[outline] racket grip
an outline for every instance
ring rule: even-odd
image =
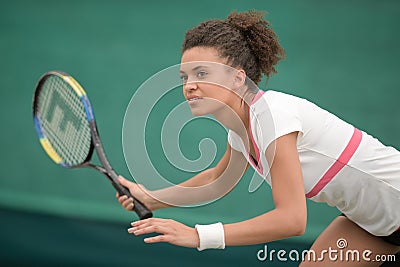
[[[151,211],[142,203],[138,200],[132,196],[128,189],[120,184],[114,184],[114,185],[118,192],[120,196],[125,195],[133,199],[134,209],[135,213],[136,212],[140,219],[144,219],[151,218],[153,215]]]

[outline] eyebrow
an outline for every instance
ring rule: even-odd
[[[209,68],[206,66],[199,65],[201,66],[197,66],[192,69],[192,71],[195,71],[202,68]],[[180,73],[186,73],[184,71],[180,70]]]

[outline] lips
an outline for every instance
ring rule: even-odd
[[[197,96],[193,96],[191,97],[190,97],[186,100],[189,102],[193,102],[199,100],[203,99],[202,98]]]

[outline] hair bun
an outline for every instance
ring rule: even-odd
[[[257,84],[261,81],[263,73],[268,77],[277,71],[275,67],[280,59],[283,59],[285,54],[274,31],[271,28],[269,23],[263,18],[266,12],[253,11],[239,12],[234,11],[225,19],[214,19],[203,22],[186,32],[184,41],[182,45],[182,52],[195,47],[206,47],[215,48],[218,52],[218,56],[226,60],[228,65],[235,68],[239,67],[245,70],[247,77]]]
[[[234,12],[230,13],[227,19],[227,22],[239,30],[243,32],[246,32],[251,31],[260,26],[265,27],[265,26],[269,26],[269,23],[263,19],[265,12],[261,12],[253,10],[251,11],[238,13],[237,11],[232,11]]]
[[[272,29],[270,23],[264,19],[265,13],[267,13],[254,10],[239,13],[235,11],[229,14],[226,20],[227,23],[240,31],[248,44],[250,49],[257,60],[258,66],[262,71],[264,73],[268,76],[273,73],[276,73],[275,65],[279,62],[278,61],[284,58],[285,54],[284,50],[280,47],[276,33]]]

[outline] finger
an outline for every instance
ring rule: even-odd
[[[119,176],[118,180],[123,186],[128,187],[128,186],[131,182],[127,180],[121,176]]]
[[[143,222],[139,224],[135,224],[135,227],[133,222],[131,225],[132,227],[128,229],[128,232],[133,233],[135,233],[133,232],[139,230],[149,227],[153,225],[148,222]]]
[[[133,201],[133,199],[131,198],[129,198],[125,195],[121,197],[118,200],[119,202],[123,207],[124,208],[128,210],[132,210],[134,206]]]
[[[132,198],[128,198],[122,201],[124,202],[120,203],[125,207],[126,207],[133,203],[133,199]]]
[[[125,203],[123,206],[126,210],[130,211],[133,210],[134,206],[134,203],[132,202],[127,202],[129,203]]]
[[[124,195],[120,197],[119,196],[118,200],[121,204],[126,200],[127,200],[128,197],[125,195]]]
[[[141,220],[130,223],[132,227],[128,229],[128,232],[136,234],[142,234],[154,232],[163,233],[167,233],[167,229],[170,229],[170,221],[172,221],[168,219],[152,218],[148,218],[150,219]],[[140,231],[144,229],[146,229],[144,231]]]
[[[153,220],[156,218],[147,218],[149,219],[140,220],[132,222],[131,225],[132,226],[138,227],[143,225],[146,224],[150,224],[155,221]]]
[[[155,224],[163,224],[163,225],[167,224],[172,221],[170,219],[154,218],[149,218],[147,219],[135,221],[131,223],[131,226],[136,226],[134,227],[140,226],[146,224],[152,225]]]
[[[134,203],[131,203],[126,209],[130,211],[132,211],[134,208]]]
[[[146,238],[144,240],[145,243],[156,243],[165,242],[169,242],[169,240],[168,236],[164,235],[159,235],[157,236]]]
[[[158,225],[156,226],[163,227],[162,229],[173,229],[175,221],[169,219],[153,218],[149,218],[151,219],[146,219],[149,220],[147,224],[138,227],[138,229],[147,228],[145,227],[153,226]],[[165,233],[164,231],[163,233]]]
[[[139,229],[135,227],[129,228],[128,231],[129,233],[133,233],[135,235],[140,235],[154,233],[164,234],[168,234],[169,233],[169,229],[166,227],[165,227],[158,225],[153,225]]]
[[[132,232],[143,229],[157,224],[157,220],[156,222],[155,218],[151,218],[149,219],[141,220],[133,222],[131,224],[132,227],[128,229],[128,232],[134,233]]]
[[[126,199],[126,197],[124,196],[119,199],[120,204],[124,207],[122,208],[124,208],[128,210],[132,210],[134,206],[133,200],[132,198]]]

